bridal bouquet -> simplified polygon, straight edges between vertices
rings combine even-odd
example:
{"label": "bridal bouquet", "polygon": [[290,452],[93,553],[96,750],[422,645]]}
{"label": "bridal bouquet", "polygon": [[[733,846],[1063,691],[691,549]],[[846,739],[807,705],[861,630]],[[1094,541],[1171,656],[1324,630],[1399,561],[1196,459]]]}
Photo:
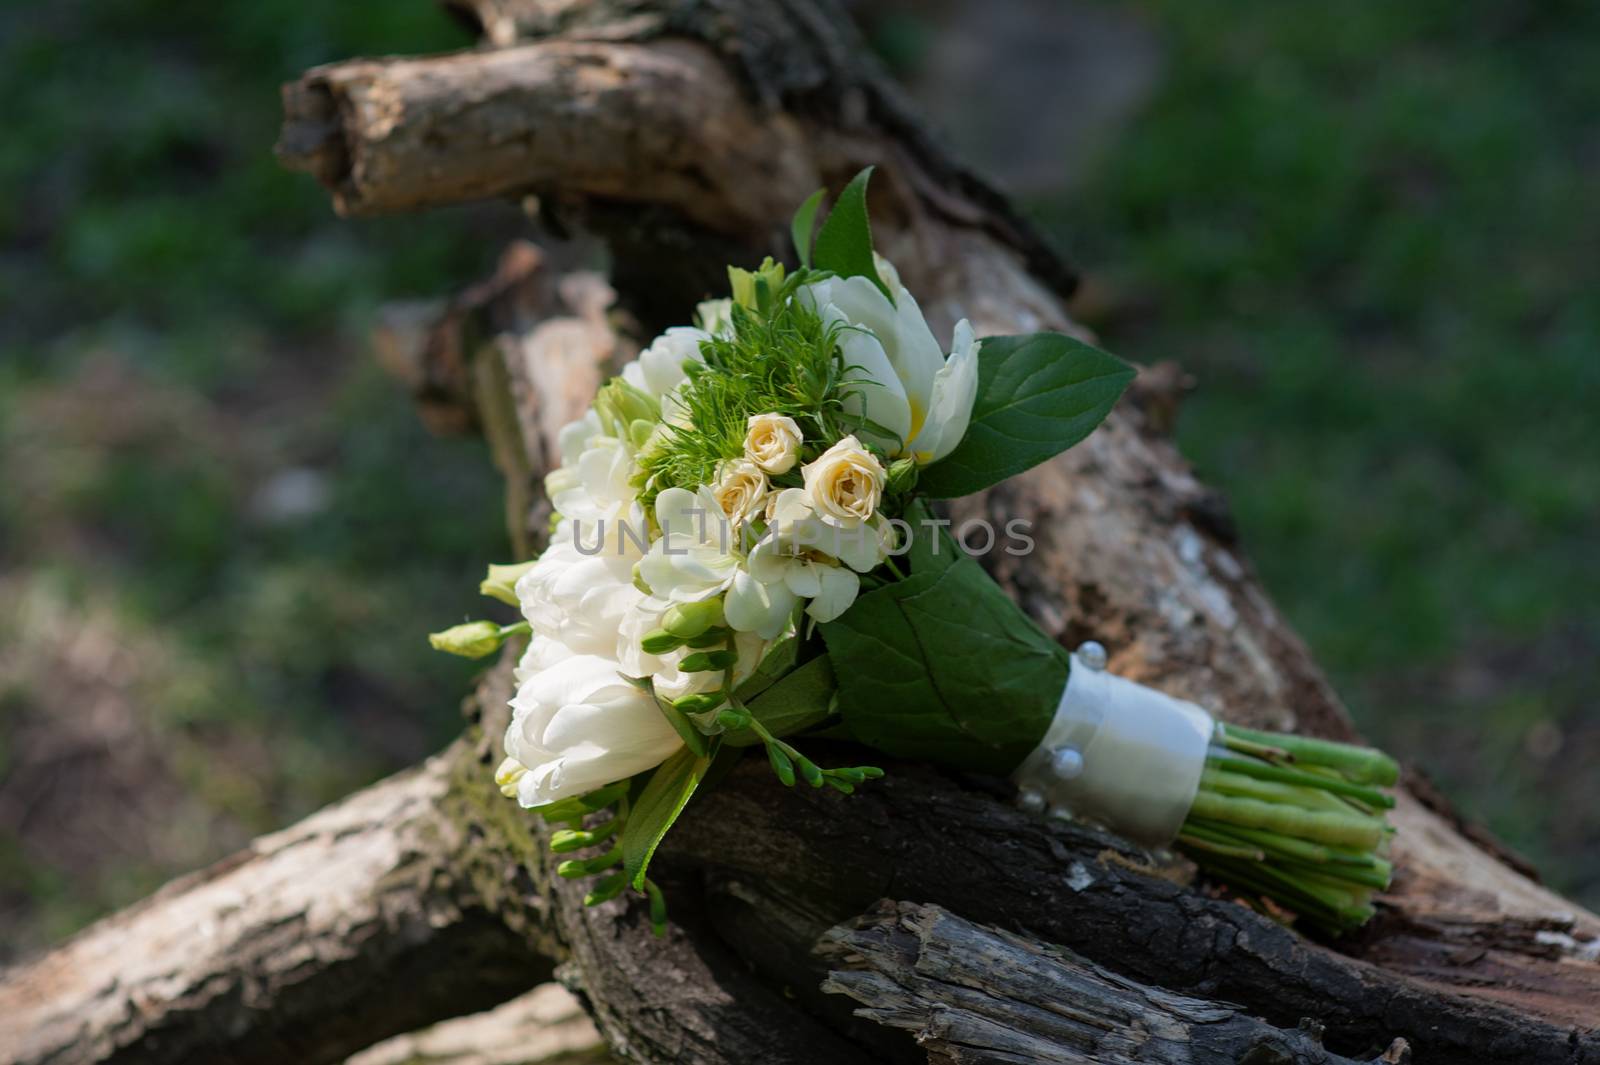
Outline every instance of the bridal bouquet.
{"label": "bridal bouquet", "polygon": [[[1380,751],[1226,726],[1198,707],[1105,672],[1105,651],[1089,643],[1070,653],[1034,625],[966,551],[995,550],[999,530],[957,541],[930,501],[974,493],[1034,466],[1083,439],[1107,414],[1134,374],[1117,358],[1060,333],[976,338],[968,321],[958,323],[947,355],[892,266],[874,253],[866,214],[866,171],[845,188],[812,240],[821,191],[794,218],[798,270],[768,261],[755,271],[730,269],[732,297],[700,305],[697,326],[670,329],[599,390],[590,410],[560,433],[561,464],[545,481],[556,516],[549,547],[531,563],[492,567],[482,590],[521,608],[524,623],[469,622],[431,637],[440,649],[479,657],[526,633],[498,781],[503,791],[562,827],[550,837],[564,877],[600,877],[586,901],[597,904],[630,888],[649,894],[658,927],[665,909],[647,868],[661,840],[716,763],[761,747],[779,783],[852,791],[883,773],[872,765],[823,767],[801,751],[808,735],[850,739],[882,753],[1014,778],[1024,809],[1095,820],[1151,846],[1177,845],[1222,880],[1333,932],[1361,924],[1372,912],[1371,893],[1388,885],[1386,810],[1397,767]],[[1032,541],[1012,522],[1004,550],[1023,554]]]}

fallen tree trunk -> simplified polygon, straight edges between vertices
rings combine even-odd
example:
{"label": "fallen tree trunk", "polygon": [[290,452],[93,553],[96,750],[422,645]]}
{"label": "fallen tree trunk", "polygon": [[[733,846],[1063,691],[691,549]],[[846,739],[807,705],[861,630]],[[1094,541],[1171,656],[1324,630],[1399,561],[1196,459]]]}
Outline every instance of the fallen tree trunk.
{"label": "fallen tree trunk", "polygon": [[[1600,923],[1461,832],[1439,802],[1406,793],[1396,814],[1399,876],[1382,915],[1339,951],[1307,940],[1216,894],[1186,886],[1184,872],[1084,826],[1046,823],[1011,809],[1000,783],[891,764],[889,778],[851,797],[783,789],[749,763],[692,805],[660,856],[675,926],[663,941],[650,936],[638,902],[618,901],[588,910],[542,849],[543,828],[500,796],[489,781],[509,690],[509,663],[492,670],[475,698],[475,722],[425,770],[377,786],[423,820],[351,824],[335,841],[351,853],[405,854],[406,860],[330,863],[321,893],[330,923],[303,926],[330,950],[300,950],[301,927],[280,919],[288,900],[241,893],[233,935],[148,968],[133,964],[152,932],[221,912],[211,881],[181,883],[0,980],[0,1061],[253,1060],[252,1039],[295,1036],[294,1060],[332,1061],[365,1043],[518,992],[554,964],[623,1056],[645,1061],[841,1063],[924,1056],[902,1035],[852,1017],[848,1001],[822,992],[830,963],[812,949],[881,898],[937,905],[968,920],[1067,946],[1119,977],[1205,999],[1225,999],[1282,1030],[1316,1020],[1332,1052],[1368,1057],[1402,1037],[1424,1061],[1575,1062],[1600,1059]],[[872,207],[884,247],[941,331],[970,316],[981,334],[1072,327],[1062,306],[1071,275],[985,185],[944,158],[860,54],[838,13],[813,0],[589,0],[558,5],[485,0],[455,6],[471,11],[505,50],[319,68],[286,90],[285,160],[314,171],[346,211],[386,210],[496,194],[536,198],[541,212],[608,238],[625,304],[649,325],[681,318],[722,263],[782,251],[788,210],[818,185],[882,164]],[[1198,482],[1135,401],[1124,404],[1086,444],[1000,488],[958,503],[952,515],[1031,520],[1037,546],[1026,567],[1001,556],[994,575],[1050,631],[1068,644],[1095,637],[1112,649],[1114,668],[1215,709],[1223,718],[1347,738],[1354,730],[1301,641],[1268,601],[1233,540],[1221,500]],[[431,329],[391,329],[391,361],[444,428],[481,427],[508,479],[508,512],[519,545],[545,526],[535,484],[553,449],[553,431],[591,395],[603,363],[628,353],[613,329],[612,290],[588,274],[559,278],[527,247],[512,249],[495,280],[453,302]],[[343,936],[366,958],[429,958],[427,988],[398,984],[330,949]],[[296,884],[293,849],[256,847],[235,865],[244,883]],[[495,964],[454,959],[454,936],[482,917]],[[290,962],[275,979],[256,980],[259,968],[284,964],[244,927],[291,928],[279,942]],[[393,884],[406,885],[398,914],[382,906]]]}
{"label": "fallen tree trunk", "polygon": [[[913,1033],[932,1065],[1012,1065],[1019,1062],[1102,1063],[1106,1065],[1222,1065],[1240,1062],[1316,1062],[1328,1065],[1358,1065],[1356,1059],[1324,1053],[1319,1025],[1280,1030],[1230,1008],[1136,983],[1036,940],[973,924],[936,907],[889,902],[847,928],[834,929],[823,940],[818,953],[838,967],[827,976],[822,989],[857,1001],[857,1015]],[[1382,1065],[1411,1061],[1408,1043],[1396,1039],[1377,1057],[1363,1060]]]}

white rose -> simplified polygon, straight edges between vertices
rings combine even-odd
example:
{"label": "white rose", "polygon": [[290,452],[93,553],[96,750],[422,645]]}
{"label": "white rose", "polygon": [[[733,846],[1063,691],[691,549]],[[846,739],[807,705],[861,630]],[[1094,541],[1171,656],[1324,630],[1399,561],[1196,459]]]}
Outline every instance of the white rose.
{"label": "white rose", "polygon": [[882,442],[897,455],[913,456],[920,465],[934,462],[953,451],[966,431],[977,390],[977,347],[970,325],[964,321],[957,327],[952,353],[947,361],[910,292],[901,285],[897,272],[884,260],[878,271],[893,294],[893,301],[867,277],[831,278],[804,287],[804,296],[828,324],[845,326],[838,335],[846,364],[854,367],[847,379],[860,384],[846,399],[846,411],[869,419],[891,434]]}
{"label": "white rose", "polygon": [[514,716],[505,736],[506,759],[496,775],[503,789],[514,792],[523,807],[534,807],[588,792],[655,767],[676,752],[683,742],[651,697],[622,678],[617,661],[599,656],[575,655],[529,675],[511,701]]}
{"label": "white rose", "polygon": [[788,472],[798,461],[803,436],[796,422],[790,417],[773,413],[765,413],[749,416],[744,446],[745,458],[769,474],[778,475]]}
{"label": "white rose", "polygon": [[876,457],[864,450],[855,436],[846,436],[802,470],[807,501],[823,520],[842,527],[853,527],[872,518],[881,499],[886,473]]}
{"label": "white rose", "polygon": [[[536,635],[561,644],[578,654],[611,655],[615,652],[618,628],[624,615],[644,596],[632,583],[632,568],[643,553],[630,535],[600,537],[598,530],[575,527],[571,521],[562,521],[550,545],[535,564],[516,582],[515,590],[523,614]],[[641,540],[646,536],[641,518],[638,533]]]}
{"label": "white rose", "polygon": [[762,511],[770,490],[766,476],[758,465],[744,458],[723,463],[713,493],[723,512],[735,526],[743,525],[749,518]]}

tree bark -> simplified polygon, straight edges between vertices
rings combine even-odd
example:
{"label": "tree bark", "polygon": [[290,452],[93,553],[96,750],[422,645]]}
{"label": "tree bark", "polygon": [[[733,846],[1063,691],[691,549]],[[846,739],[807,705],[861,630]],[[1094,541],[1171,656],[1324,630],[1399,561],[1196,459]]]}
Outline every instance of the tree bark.
{"label": "tree bark", "polygon": [[[823,939],[818,953],[840,967],[829,973],[822,989],[860,1002],[857,1014],[889,1027],[912,1031],[931,1065],[1013,1065],[1020,1062],[1103,1063],[1107,1065],[1230,1065],[1241,1061],[1338,1065],[1357,1065],[1356,1059],[1325,1053],[1316,1024],[1280,1030],[1228,1007],[1136,983],[1034,939],[976,925],[937,907],[887,902],[849,927],[836,928]],[[1377,1065],[1410,1061],[1410,1050],[1404,1040],[1395,1040],[1378,1057],[1363,1059]]]}
{"label": "tree bark", "polygon": [[[617,1053],[641,1061],[977,1060],[970,1041],[934,1035],[924,1047],[851,1010],[816,943],[884,898],[938,906],[955,916],[915,919],[974,944],[982,923],[1075,951],[1104,969],[1076,968],[1129,995],[1136,983],[1235,1006],[1183,1004],[1244,1038],[1281,1039],[1291,1062],[1302,1017],[1324,1025],[1329,1052],[1367,1059],[1401,1037],[1426,1061],[1599,1062],[1600,923],[1465,834],[1438,799],[1403,791],[1396,814],[1398,879],[1371,928],[1332,947],[1307,940],[1104,832],[1032,818],[1010,808],[1005,784],[902,764],[854,796],[784,789],[750,759],[688,809],[658,858],[675,923],[656,940],[637,899],[584,909],[581,886],[556,878],[540,824],[500,796],[488,778],[507,715],[509,662],[486,675],[467,735],[437,759],[282,834],[324,842],[267,846],[161,894],[0,979],[0,1061],[255,1060],[265,1046],[303,1061],[332,1061],[375,1039],[522,991],[554,963]],[[982,334],[1074,327],[1062,306],[1072,275],[994,193],[932,145],[832,8],[817,0],[576,0],[456,2],[504,49],[322,67],[287,89],[283,158],[318,175],[345,212],[407,209],[486,195],[521,196],[551,220],[596,231],[612,244],[614,290],[591,274],[558,275],[528,246],[513,247],[493,281],[452,301],[432,328],[392,318],[388,355],[440,427],[483,429],[508,480],[508,513],[519,545],[535,544],[544,516],[536,489],[558,426],[591,396],[603,364],[628,355],[612,294],[649,328],[684,317],[725,263],[783,251],[788,211],[815,188],[879,163],[872,210],[880,240],[940,332],[968,316]],[[1028,559],[992,558],[994,577],[1063,643],[1100,639],[1118,671],[1199,702],[1228,720],[1344,738],[1354,729],[1310,655],[1264,594],[1233,537],[1223,501],[1200,483],[1146,413],[1170,406],[1158,377],[1147,380],[1083,446],[992,491],[956,503],[954,519],[1030,520],[1037,547]],[[1120,1060],[1103,1048],[1015,1060]],[[170,931],[217,925],[196,947]],[[348,817],[368,808],[406,811],[396,818]]]}

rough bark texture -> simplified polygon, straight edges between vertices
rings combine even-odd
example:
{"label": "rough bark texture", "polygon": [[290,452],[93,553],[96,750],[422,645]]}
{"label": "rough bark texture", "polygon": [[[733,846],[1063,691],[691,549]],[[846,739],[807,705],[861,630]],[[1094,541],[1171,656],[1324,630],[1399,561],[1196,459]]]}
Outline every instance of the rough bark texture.
{"label": "rough bark texture", "polygon": [[[658,859],[675,918],[666,938],[653,938],[638,900],[582,908],[583,886],[556,878],[538,826],[491,786],[511,676],[505,662],[485,676],[469,733],[442,756],[91,929],[56,952],[0,978],[0,1061],[337,1060],[360,1045],[522,991],[553,961],[617,1053],[642,1061],[744,1062],[926,1060],[929,1053],[820,990],[829,965],[812,951],[821,936],[886,898],[940,906],[959,917],[1068,947],[1119,978],[1235,1005],[1288,1033],[1306,1016],[1324,1025],[1330,1052],[1365,1058],[1403,1037],[1423,1062],[1600,1062],[1600,921],[1545,889],[1459,828],[1442,802],[1405,792],[1396,813],[1398,880],[1373,926],[1336,950],[1303,938],[1099,831],[1032,819],[1009,807],[1005,785],[900,764],[856,796],[782,789],[751,759],[688,810]],[[431,322],[415,308],[389,319],[387,355],[443,429],[482,428],[508,481],[508,511],[519,545],[534,544],[545,519],[535,490],[557,427],[591,395],[604,363],[628,355],[613,294],[648,327],[677,318],[715,286],[713,267],[782,250],[788,211],[811,191],[875,162],[874,226],[939,331],[968,316],[983,334],[1072,327],[1060,303],[1071,276],[1000,200],[928,142],[830,7],[815,0],[470,0],[457,3],[504,50],[321,67],[285,90],[284,158],[319,175],[344,211],[396,210],[486,195],[535,196],[545,217],[599,231],[618,257],[611,281],[554,270],[528,245],[511,248],[494,280],[454,300]],[[1309,654],[1263,593],[1232,537],[1224,503],[1197,480],[1157,427],[1170,423],[1171,391],[1152,375],[1085,445],[993,491],[957,503],[954,518],[1030,519],[1038,547],[1024,562],[998,557],[994,576],[1064,643],[1101,639],[1118,671],[1199,701],[1228,719],[1345,738],[1352,726]]]}
{"label": "rough bark texture", "polygon": [[454,750],[380,783],[206,870],[173,882],[147,900],[97,924],[0,983],[0,1060],[8,1062],[232,1061],[237,1062],[334,1061],[390,1035],[495,1004],[551,976],[549,952],[534,953],[462,876],[471,839],[449,816]]}
{"label": "rough bark texture", "polygon": [[[1104,1063],[1108,1065],[1229,1065],[1242,1061],[1314,1065],[1356,1065],[1356,1059],[1325,1053],[1315,1024],[1280,1030],[1228,1007],[1172,993],[1122,978],[1073,954],[1028,938],[968,922],[938,907],[886,902],[850,927],[830,931],[818,949],[824,959],[838,967],[826,979],[822,990],[846,996],[860,1004],[857,1015],[890,1027],[911,1031],[931,1065],[1013,1065],[1020,1062]],[[1411,1060],[1408,1044],[1396,1039],[1379,1057],[1366,1059],[1380,1065]]]}

